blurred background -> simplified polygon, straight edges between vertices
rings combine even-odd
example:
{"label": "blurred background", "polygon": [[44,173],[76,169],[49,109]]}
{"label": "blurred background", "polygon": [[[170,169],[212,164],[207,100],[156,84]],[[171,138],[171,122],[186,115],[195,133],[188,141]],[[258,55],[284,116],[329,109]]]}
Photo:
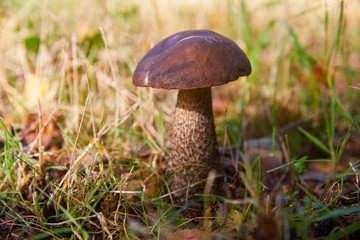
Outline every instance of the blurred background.
{"label": "blurred background", "polygon": [[[135,88],[132,84],[132,76],[137,64],[150,48],[164,38],[176,32],[192,29],[210,29],[235,41],[249,57],[253,70],[250,76],[223,86],[213,88],[213,100],[216,125],[220,142],[227,136],[232,144],[237,142],[241,133],[244,138],[257,138],[271,134],[276,129],[288,126],[297,121],[310,121],[307,129],[320,137],[326,137],[322,114],[330,106],[337,118],[336,127],[347,129],[353,118],[359,113],[360,79],[360,2],[356,0],[304,0],[300,1],[282,0],[137,0],[79,1],[1,0],[0,5],[0,115],[6,124],[22,127],[29,113],[39,112],[39,102],[42,110],[51,114],[58,112],[65,116],[63,130],[73,135],[80,124],[82,112],[86,112],[82,127],[89,133],[98,131],[103,126],[111,126],[109,133],[102,141],[109,149],[122,149],[125,153],[139,148],[146,142],[154,152],[164,151],[169,137],[177,91],[142,88]],[[301,154],[302,141],[300,132],[288,130],[295,153]]]}

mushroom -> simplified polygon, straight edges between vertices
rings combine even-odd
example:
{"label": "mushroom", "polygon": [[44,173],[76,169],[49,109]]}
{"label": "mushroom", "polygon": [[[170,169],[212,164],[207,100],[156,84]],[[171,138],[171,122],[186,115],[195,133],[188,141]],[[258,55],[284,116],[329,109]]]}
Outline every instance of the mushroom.
{"label": "mushroom", "polygon": [[248,76],[251,72],[251,65],[245,53],[231,40],[223,36],[208,30],[192,30],[177,33],[161,41],[146,54],[138,64],[133,76],[133,84],[137,86],[168,89],[179,89],[178,97],[175,112],[171,142],[169,149],[169,158],[164,175],[169,176],[168,185],[174,197],[180,201],[184,201],[184,194],[182,190],[186,190],[189,183],[194,183],[206,179],[210,169],[221,170],[221,167],[212,109],[211,86],[220,85],[236,80],[241,76]]}

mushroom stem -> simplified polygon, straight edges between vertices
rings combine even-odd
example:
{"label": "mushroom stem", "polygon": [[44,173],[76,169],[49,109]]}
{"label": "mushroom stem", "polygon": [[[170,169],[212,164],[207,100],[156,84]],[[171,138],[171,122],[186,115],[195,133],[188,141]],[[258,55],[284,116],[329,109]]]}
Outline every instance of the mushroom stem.
{"label": "mushroom stem", "polygon": [[[173,132],[170,149],[169,158],[166,171],[166,175],[172,175],[168,182],[171,191],[175,191],[185,187],[190,183],[195,183],[206,178],[210,169],[219,169],[219,156],[212,109],[211,88],[200,88],[202,89],[180,90],[179,91],[175,113],[175,118],[173,128]],[[176,197],[184,196],[184,192],[180,191],[173,194]]]}

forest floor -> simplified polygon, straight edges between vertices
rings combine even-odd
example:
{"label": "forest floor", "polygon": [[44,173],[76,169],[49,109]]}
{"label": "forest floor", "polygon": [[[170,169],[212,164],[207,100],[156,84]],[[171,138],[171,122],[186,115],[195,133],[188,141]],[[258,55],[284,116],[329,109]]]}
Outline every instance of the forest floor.
{"label": "forest floor", "polygon": [[[303,1],[193,1],[189,0],[73,1],[3,0],[0,4],[0,239],[290,239],[355,239],[360,237],[360,122],[359,118],[360,80],[360,2],[355,0]],[[180,207],[168,197],[165,172],[177,93],[173,90],[134,87],[132,83],[133,72],[141,58],[157,43],[171,34],[190,29],[209,29],[230,38],[242,48],[249,58],[252,66],[252,75],[225,85],[212,88],[213,108],[221,161],[226,173],[220,177],[226,184],[223,192],[209,195],[200,191],[195,199]],[[199,202],[202,209],[190,207]]]}

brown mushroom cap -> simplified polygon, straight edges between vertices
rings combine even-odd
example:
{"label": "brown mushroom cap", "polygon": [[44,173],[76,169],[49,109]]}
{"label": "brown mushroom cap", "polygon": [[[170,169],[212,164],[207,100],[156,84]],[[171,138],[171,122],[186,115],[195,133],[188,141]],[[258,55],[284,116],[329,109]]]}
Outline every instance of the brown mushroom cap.
{"label": "brown mushroom cap", "polygon": [[174,89],[188,89],[203,88],[225,84],[231,81],[237,80],[240,76],[248,76],[251,72],[251,65],[245,53],[231,40],[223,36],[208,30],[192,30],[174,34],[158,43],[155,47],[150,50],[139,63],[133,75],[133,84],[136,86],[146,86],[155,88]]}

